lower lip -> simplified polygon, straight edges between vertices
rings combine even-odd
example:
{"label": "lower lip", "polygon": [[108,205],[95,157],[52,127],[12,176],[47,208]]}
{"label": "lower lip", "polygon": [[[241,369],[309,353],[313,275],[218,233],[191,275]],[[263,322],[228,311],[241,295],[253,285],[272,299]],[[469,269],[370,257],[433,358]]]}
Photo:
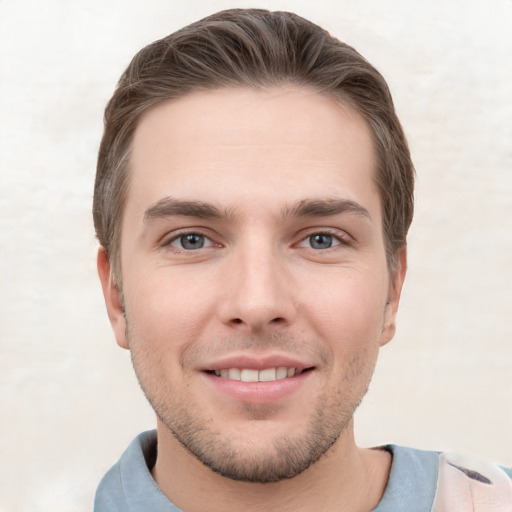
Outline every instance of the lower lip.
{"label": "lower lip", "polygon": [[216,390],[241,402],[259,404],[275,402],[293,394],[300,388],[311,375],[313,371],[309,370],[295,376],[273,381],[261,382],[245,382],[222,377],[207,373],[202,373],[209,384]]}

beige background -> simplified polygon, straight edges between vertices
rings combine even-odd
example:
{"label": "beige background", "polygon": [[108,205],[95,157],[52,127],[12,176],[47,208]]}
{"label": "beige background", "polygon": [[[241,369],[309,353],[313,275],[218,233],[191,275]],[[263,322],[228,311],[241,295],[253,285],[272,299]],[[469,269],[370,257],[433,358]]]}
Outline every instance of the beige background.
{"label": "beige background", "polygon": [[[79,512],[91,510],[93,492],[100,478],[138,431],[153,427],[153,416],[136,384],[127,354],[116,347],[110,331],[95,273],[95,244],[90,211],[96,152],[102,128],[102,111],[121,72],[137,48],[221,7],[256,5],[244,1],[0,0],[0,165],[0,512]],[[371,391],[357,416],[358,441],[368,446],[392,441],[426,448],[451,449],[512,465],[512,95],[512,0],[263,1],[258,6],[293,10],[312,19],[357,48],[387,76],[410,142],[418,173],[416,220],[410,235],[409,269],[396,339],[383,350]]]}

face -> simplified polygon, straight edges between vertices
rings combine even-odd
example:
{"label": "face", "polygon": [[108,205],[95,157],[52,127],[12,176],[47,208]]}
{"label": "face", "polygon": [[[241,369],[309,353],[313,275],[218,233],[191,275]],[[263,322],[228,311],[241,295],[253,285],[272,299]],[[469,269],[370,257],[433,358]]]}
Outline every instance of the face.
{"label": "face", "polygon": [[390,275],[386,262],[379,195],[372,179],[375,162],[370,130],[360,115],[349,107],[310,90],[291,87],[271,90],[228,89],[197,93],[155,107],[143,117],[135,133],[131,163],[132,174],[123,217],[121,247],[122,299],[110,280],[107,256],[100,250],[98,262],[107,305],[118,343],[129,349],[140,384],[170,437],[187,449],[188,454],[224,476],[239,480],[267,482],[296,476],[320,458],[352,427],[351,418],[368,386],[380,346],[391,339],[405,265],[404,252],[398,255],[397,271]]}

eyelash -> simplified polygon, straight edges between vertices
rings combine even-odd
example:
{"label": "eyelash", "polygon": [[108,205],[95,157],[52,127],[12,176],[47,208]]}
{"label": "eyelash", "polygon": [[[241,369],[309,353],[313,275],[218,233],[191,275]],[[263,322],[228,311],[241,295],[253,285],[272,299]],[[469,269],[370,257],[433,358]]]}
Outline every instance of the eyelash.
{"label": "eyelash", "polygon": [[[352,242],[349,235],[338,230],[326,229],[319,229],[317,230],[311,230],[307,235],[302,237],[300,241],[295,246],[313,250],[316,252],[324,252],[339,246],[350,246]],[[162,246],[166,248],[172,248],[177,251],[182,252],[194,252],[214,246],[220,247],[222,245],[214,243],[209,236],[199,230],[186,230],[175,234],[170,238],[163,241]],[[172,244],[188,236],[195,236],[202,237],[208,245],[202,245],[197,248],[190,248],[188,249],[182,246],[177,248]],[[308,247],[300,245],[313,238],[315,236],[324,236],[331,237],[337,243],[325,248],[315,248],[310,245]]]}
{"label": "eyelash", "polygon": [[174,247],[173,243],[188,236],[193,236],[202,237],[206,241],[208,241],[208,244],[206,248],[211,247],[216,245],[220,246],[219,244],[215,244],[209,236],[199,230],[195,229],[196,230],[185,230],[174,234],[171,238],[165,239],[161,245],[165,248],[172,248],[177,251],[186,252],[193,252],[206,247],[202,246],[196,249],[187,249],[183,247]]}
{"label": "eyelash", "polygon": [[298,245],[299,247],[302,243],[306,242],[315,236],[328,236],[333,238],[337,243],[327,248],[321,249],[316,249],[310,246],[305,248],[311,249],[320,252],[327,251],[335,248],[339,246],[352,246],[352,240],[350,236],[346,233],[338,230],[324,228],[322,229],[315,229],[311,230],[308,234],[301,239]]}

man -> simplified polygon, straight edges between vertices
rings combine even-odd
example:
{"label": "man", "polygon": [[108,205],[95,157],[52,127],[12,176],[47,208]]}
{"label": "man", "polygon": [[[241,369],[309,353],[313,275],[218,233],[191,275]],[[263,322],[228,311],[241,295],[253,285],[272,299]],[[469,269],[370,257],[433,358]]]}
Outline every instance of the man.
{"label": "man", "polygon": [[157,415],[157,431],[140,434],[102,481],[96,495],[95,511],[250,511],[254,510],[393,511],[511,510],[512,484],[504,469],[454,456],[391,446],[363,450],[355,445],[352,417],[369,384],[380,347],[392,339],[406,264],[406,236],[412,218],[414,172],[406,142],[385,81],[377,71],[354,50],[297,15],[256,10],[230,10],[210,16],[142,49],[127,68],[106,110],[105,131],[100,150],[94,200],[94,218],[99,241],[98,268],[109,315],[118,345],[129,350],[141,386]]}

